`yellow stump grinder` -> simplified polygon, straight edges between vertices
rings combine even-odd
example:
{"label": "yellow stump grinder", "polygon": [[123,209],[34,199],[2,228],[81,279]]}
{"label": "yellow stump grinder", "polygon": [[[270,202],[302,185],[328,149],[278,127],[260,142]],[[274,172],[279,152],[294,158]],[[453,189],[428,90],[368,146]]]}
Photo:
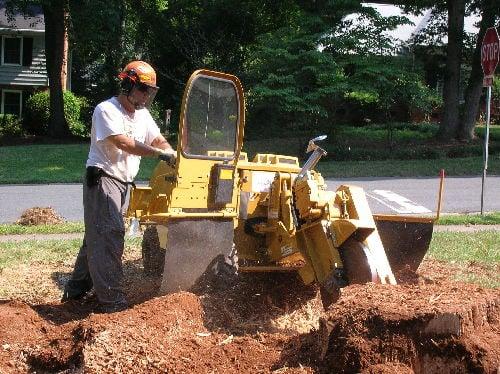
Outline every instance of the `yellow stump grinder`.
{"label": "yellow stump grinder", "polygon": [[190,289],[206,271],[265,272],[297,272],[305,284],[318,282],[325,306],[334,301],[340,287],[353,283],[373,282],[396,284],[394,273],[405,267],[416,270],[428,249],[433,229],[433,218],[371,214],[363,188],[343,184],[335,191],[328,191],[322,175],[313,169],[326,152],[318,144],[325,136],[311,139],[307,151],[311,155],[301,168],[296,157],[271,154],[256,154],[251,162],[242,151],[245,114],[244,96],[240,82],[235,76],[206,70],[198,70],[191,75],[184,92],[180,117],[176,165],[160,161],[153,174],[147,187],[136,187],[131,194],[128,215],[146,227],[142,246],[145,272],[163,274],[160,292],[166,293]]}

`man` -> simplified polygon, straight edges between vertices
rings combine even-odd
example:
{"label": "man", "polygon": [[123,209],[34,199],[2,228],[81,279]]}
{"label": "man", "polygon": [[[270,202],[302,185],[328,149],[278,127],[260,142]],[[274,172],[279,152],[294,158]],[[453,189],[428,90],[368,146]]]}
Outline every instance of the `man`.
{"label": "man", "polygon": [[122,215],[125,211],[125,201],[129,186],[133,181],[139,169],[141,156],[158,157],[164,161],[175,162],[175,152],[162,135],[147,108],[151,103],[158,89],[156,85],[156,73],[150,65],[142,61],[133,61],[127,65],[119,75],[121,82],[121,91],[119,95],[101,103],[95,108],[92,119],[91,142],[87,163],[86,176],[83,188],[83,194],[85,233],[72,275],[65,287],[62,301],[82,299],[93,287],[102,312],[114,312],[127,308],[127,303],[121,284],[123,276],[122,263],[125,229]]}

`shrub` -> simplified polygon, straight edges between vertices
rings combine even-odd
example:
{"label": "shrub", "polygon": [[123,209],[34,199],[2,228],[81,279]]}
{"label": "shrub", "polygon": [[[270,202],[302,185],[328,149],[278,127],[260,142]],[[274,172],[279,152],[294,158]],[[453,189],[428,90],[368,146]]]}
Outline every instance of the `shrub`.
{"label": "shrub", "polygon": [[418,148],[399,149],[394,155],[394,159],[408,160],[412,160],[419,159],[421,160],[426,159],[438,159],[443,156],[443,152],[439,149],[427,147],[416,147]]}
{"label": "shrub", "polygon": [[27,131],[35,135],[45,135],[47,131],[50,113],[49,110],[49,95],[48,91],[42,91],[34,94],[27,99],[24,114],[24,125]]}
{"label": "shrub", "polygon": [[383,160],[391,158],[391,153],[389,149],[372,149],[364,147],[336,146],[327,146],[328,152],[327,159],[331,160],[340,161],[360,161],[379,160]]}
{"label": "shrub", "polygon": [[[496,126],[490,126],[489,133],[489,140],[492,141],[496,141],[500,140],[500,127]],[[485,126],[479,126],[475,128],[475,133],[479,138],[484,139],[486,130]]]}
{"label": "shrub", "polygon": [[64,110],[66,119],[68,123],[69,128],[72,135],[82,137],[86,137],[90,134],[87,128],[80,118],[81,118],[82,110],[87,109],[89,105],[86,99],[82,97],[78,97],[69,91],[64,91]]}
{"label": "shrub", "polygon": [[471,145],[467,146],[461,145],[459,146],[455,146],[448,149],[447,153],[447,157],[452,158],[461,158],[468,157],[481,156],[483,152],[482,145]]}
{"label": "shrub", "polygon": [[[42,91],[34,94],[27,100],[24,120],[24,124],[27,131],[36,135],[47,135],[50,113],[49,91]],[[80,137],[86,137],[89,133],[88,129],[80,119],[83,110],[88,108],[88,103],[85,98],[75,96],[71,91],[65,91],[63,95],[65,117],[68,123],[71,134]]]}
{"label": "shrub", "polygon": [[386,148],[370,148],[364,147],[332,146],[328,146],[328,152],[327,159],[339,161],[361,161],[382,160],[395,159],[402,160],[425,159],[438,159],[444,156],[443,152],[439,149],[428,147],[406,147],[393,150]]}
{"label": "shrub", "polygon": [[500,142],[492,142],[489,146],[489,154],[494,155],[500,154]]}
{"label": "shrub", "polygon": [[24,135],[24,132],[22,126],[21,120],[17,116],[10,114],[0,114],[0,138],[4,138],[17,137]]}

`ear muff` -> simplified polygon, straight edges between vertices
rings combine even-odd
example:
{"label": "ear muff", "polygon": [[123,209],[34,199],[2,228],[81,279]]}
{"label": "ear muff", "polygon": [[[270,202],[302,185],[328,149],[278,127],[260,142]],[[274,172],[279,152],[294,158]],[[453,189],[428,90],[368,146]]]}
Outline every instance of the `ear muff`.
{"label": "ear muff", "polygon": [[121,79],[121,85],[120,83],[121,89],[125,92],[130,93],[130,92],[135,85],[135,84],[139,83],[140,80],[135,70],[134,69],[130,69],[129,71],[123,72],[119,74],[119,78]]}
{"label": "ear muff", "polygon": [[135,84],[129,77],[124,77],[126,78],[123,78],[120,84],[121,90],[127,93],[128,93],[131,91]]}

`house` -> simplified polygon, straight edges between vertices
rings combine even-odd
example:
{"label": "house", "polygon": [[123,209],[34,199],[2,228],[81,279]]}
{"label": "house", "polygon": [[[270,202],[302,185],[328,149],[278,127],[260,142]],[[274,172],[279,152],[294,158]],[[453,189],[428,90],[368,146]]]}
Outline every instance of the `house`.
{"label": "house", "polygon": [[[1,42],[0,65],[0,87],[1,93],[0,114],[13,114],[22,116],[24,104],[29,96],[36,91],[48,88],[49,84],[46,66],[45,47],[45,28],[43,12],[41,7],[34,6],[30,8],[30,17],[22,14],[7,14],[5,2],[0,0],[0,30]],[[69,87],[70,81],[68,76],[67,87]]]}

